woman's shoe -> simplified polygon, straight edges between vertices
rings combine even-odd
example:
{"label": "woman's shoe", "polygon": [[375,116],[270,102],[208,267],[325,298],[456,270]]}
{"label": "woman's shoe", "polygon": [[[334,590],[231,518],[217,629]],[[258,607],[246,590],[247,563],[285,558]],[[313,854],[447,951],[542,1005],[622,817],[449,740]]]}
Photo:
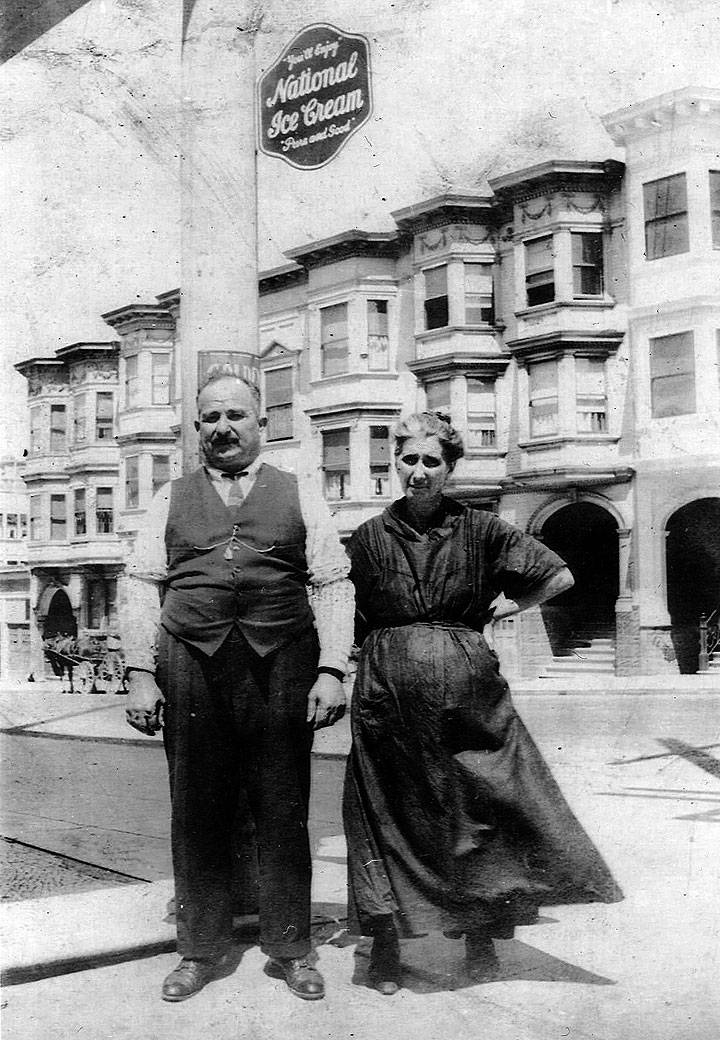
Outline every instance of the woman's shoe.
{"label": "woman's shoe", "polygon": [[397,993],[400,987],[402,973],[400,961],[400,947],[397,935],[393,930],[393,934],[374,936],[368,969],[368,978],[373,988],[383,995],[391,996]]}
{"label": "woman's shoe", "polygon": [[467,974],[475,981],[490,981],[497,976],[499,969],[499,963],[492,939],[483,933],[466,932],[466,964]]}

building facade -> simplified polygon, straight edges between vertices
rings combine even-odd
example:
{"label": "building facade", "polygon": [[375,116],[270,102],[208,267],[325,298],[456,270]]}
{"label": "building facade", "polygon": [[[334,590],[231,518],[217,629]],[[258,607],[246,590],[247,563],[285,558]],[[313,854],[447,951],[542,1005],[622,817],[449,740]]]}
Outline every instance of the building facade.
{"label": "building facade", "polygon": [[[507,675],[530,678],[573,663],[625,675],[696,671],[698,663],[698,622],[720,606],[720,92],[687,89],[612,114],[603,121],[612,139],[626,149],[626,161],[550,161],[491,180],[486,193],[439,196],[393,213],[394,232],[352,231],[290,250],[286,266],[261,274],[259,382],[267,423],[265,458],[314,482],[330,503],[344,537],[400,494],[392,463],[391,429],[401,414],[423,408],[448,410],[465,435],[466,455],[452,477],[451,494],[497,513],[560,552],[575,573],[576,587],[550,604],[501,623],[497,644]],[[30,495],[31,598],[36,632],[52,630],[55,600],[63,593],[64,625],[112,625],[123,543],[132,536],[155,490],[179,469],[181,344],[177,337],[179,291],[104,315],[118,341],[76,345],[17,366],[30,380],[31,446],[24,474]],[[112,396],[112,440],[99,432]]]}
{"label": "building facade", "polygon": [[4,457],[0,462],[0,678],[17,680],[28,677],[30,670],[30,574],[27,562],[28,524],[28,498],[25,485],[20,475],[20,461]]}

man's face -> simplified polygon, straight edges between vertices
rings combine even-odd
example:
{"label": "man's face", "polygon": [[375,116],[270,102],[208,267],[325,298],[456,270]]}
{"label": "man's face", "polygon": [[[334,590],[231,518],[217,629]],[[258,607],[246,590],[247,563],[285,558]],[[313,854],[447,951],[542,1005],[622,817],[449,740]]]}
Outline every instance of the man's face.
{"label": "man's face", "polygon": [[235,379],[229,378],[214,382],[202,390],[198,398],[198,419],[195,424],[207,464],[224,472],[235,472],[245,468],[258,456],[260,450],[262,424],[257,412],[254,398],[248,387]]}

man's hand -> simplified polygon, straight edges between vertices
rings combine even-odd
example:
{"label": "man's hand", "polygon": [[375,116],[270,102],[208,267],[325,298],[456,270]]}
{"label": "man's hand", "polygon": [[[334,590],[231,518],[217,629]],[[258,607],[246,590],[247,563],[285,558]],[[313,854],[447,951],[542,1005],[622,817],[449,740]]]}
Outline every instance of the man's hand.
{"label": "man's hand", "polygon": [[346,699],[342,682],[334,676],[326,673],[320,673],[308,696],[307,723],[314,723],[314,729],[330,726],[341,719],[345,713]]}
{"label": "man's hand", "polygon": [[163,711],[164,697],[155,682],[154,676],[148,672],[140,671],[130,671],[127,678],[128,690],[128,700],[126,706],[126,719],[130,726],[147,735],[153,735],[161,729],[163,724]]}

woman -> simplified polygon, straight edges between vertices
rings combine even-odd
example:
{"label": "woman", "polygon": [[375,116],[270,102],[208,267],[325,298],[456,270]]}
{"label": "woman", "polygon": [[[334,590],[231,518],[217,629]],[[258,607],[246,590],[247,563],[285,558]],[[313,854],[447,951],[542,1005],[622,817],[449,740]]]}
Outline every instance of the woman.
{"label": "woman", "polygon": [[560,557],[487,511],[463,506],[443,495],[443,487],[463,452],[462,440],[441,412],[411,415],[395,431],[395,456],[404,498],[358,528],[350,547],[359,614],[369,632],[361,649],[352,705],[353,748],[348,761],[343,806],[348,846],[350,932],[374,936],[368,978],[382,994],[395,994],[401,982],[399,938],[442,929],[449,938],[465,936],[467,969],[476,980],[492,977],[497,965],[492,938],[512,938],[514,925],[533,923],[540,905],[616,900],[622,897],[605,864],[572,813],[510,701],[509,689],[481,632],[485,624],[540,603],[572,586],[573,579]]}

